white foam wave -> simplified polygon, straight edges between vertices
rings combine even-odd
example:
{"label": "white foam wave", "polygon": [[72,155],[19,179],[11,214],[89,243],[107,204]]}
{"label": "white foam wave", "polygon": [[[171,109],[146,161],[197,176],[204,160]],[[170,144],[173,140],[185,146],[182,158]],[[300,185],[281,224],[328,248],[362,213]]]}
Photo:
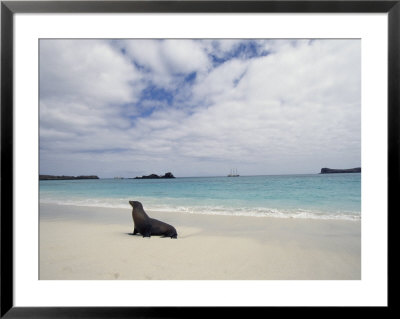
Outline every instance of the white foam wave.
{"label": "white foam wave", "polygon": [[[234,216],[267,217],[281,218],[312,219],[335,220],[351,220],[356,221],[361,219],[360,212],[342,211],[334,211],[330,212],[314,210],[300,209],[280,209],[260,207],[228,207],[220,205],[210,206],[170,205],[159,204],[149,201],[145,207],[146,211],[166,212],[177,212],[187,214],[217,215]],[[125,198],[79,199],[65,199],[61,200],[52,198],[41,198],[40,202],[44,204],[70,205],[75,206],[114,208],[130,209],[129,200]],[[147,200],[137,199],[143,202]]]}

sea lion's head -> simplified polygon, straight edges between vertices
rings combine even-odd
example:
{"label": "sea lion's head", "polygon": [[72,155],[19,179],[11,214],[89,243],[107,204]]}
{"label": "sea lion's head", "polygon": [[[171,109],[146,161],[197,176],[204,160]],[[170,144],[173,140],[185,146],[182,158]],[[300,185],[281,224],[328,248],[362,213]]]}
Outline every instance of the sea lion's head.
{"label": "sea lion's head", "polygon": [[142,219],[148,219],[149,217],[146,213],[143,208],[143,205],[138,201],[129,201],[129,202],[133,209],[132,210],[132,217],[136,220],[137,218]]}
{"label": "sea lion's head", "polygon": [[138,201],[129,201],[130,205],[135,209],[143,209],[143,208],[142,204]]}

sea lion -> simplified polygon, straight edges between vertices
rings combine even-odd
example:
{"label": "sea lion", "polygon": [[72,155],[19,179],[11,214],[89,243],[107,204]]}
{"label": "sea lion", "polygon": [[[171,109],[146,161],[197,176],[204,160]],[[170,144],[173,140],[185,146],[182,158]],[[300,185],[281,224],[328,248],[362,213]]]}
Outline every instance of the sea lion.
{"label": "sea lion", "polygon": [[141,203],[137,201],[128,201],[132,207],[132,216],[134,224],[134,228],[133,235],[140,233],[144,237],[151,237],[151,235],[167,237],[173,238],[177,239],[177,234],[176,229],[172,226],[156,219],[150,218],[145,212]]}

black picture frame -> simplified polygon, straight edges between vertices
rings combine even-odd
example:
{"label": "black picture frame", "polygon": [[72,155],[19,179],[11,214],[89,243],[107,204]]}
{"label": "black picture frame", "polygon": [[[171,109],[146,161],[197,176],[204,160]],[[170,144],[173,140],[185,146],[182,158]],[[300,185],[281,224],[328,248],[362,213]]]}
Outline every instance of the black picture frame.
{"label": "black picture frame", "polygon": [[[13,149],[13,17],[15,13],[118,13],[122,12],[199,13],[209,13],[239,12],[254,13],[258,12],[283,13],[388,13],[388,172],[382,172],[388,174],[388,211],[389,225],[393,225],[393,216],[398,203],[399,175],[399,157],[400,131],[399,127],[400,83],[400,0],[392,1],[279,1],[274,1],[1,1],[1,283],[1,317],[12,318],[134,318],[172,318],[208,315],[216,316],[249,315],[249,309],[241,308],[199,308],[195,310],[190,307],[157,307],[153,308],[137,307],[15,307],[13,301]],[[277,307],[252,307],[251,312],[261,312],[256,316],[281,312]],[[291,311],[295,310],[300,316],[311,308],[305,307],[290,307]],[[391,295],[388,293],[388,307],[379,307],[379,310],[387,311],[391,309]],[[388,225],[388,265],[390,264],[390,230]],[[339,307],[328,310],[334,315]],[[312,310],[325,311],[324,306]],[[366,309],[370,314],[372,309]]]}

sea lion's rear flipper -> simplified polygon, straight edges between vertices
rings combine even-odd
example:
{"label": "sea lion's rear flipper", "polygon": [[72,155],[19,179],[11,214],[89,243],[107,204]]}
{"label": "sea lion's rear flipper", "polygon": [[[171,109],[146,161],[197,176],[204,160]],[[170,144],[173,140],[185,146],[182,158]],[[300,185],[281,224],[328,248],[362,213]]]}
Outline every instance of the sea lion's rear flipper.
{"label": "sea lion's rear flipper", "polygon": [[173,239],[177,239],[177,234],[176,233],[174,234],[164,234],[160,237],[163,238],[171,237],[169,238]]}

